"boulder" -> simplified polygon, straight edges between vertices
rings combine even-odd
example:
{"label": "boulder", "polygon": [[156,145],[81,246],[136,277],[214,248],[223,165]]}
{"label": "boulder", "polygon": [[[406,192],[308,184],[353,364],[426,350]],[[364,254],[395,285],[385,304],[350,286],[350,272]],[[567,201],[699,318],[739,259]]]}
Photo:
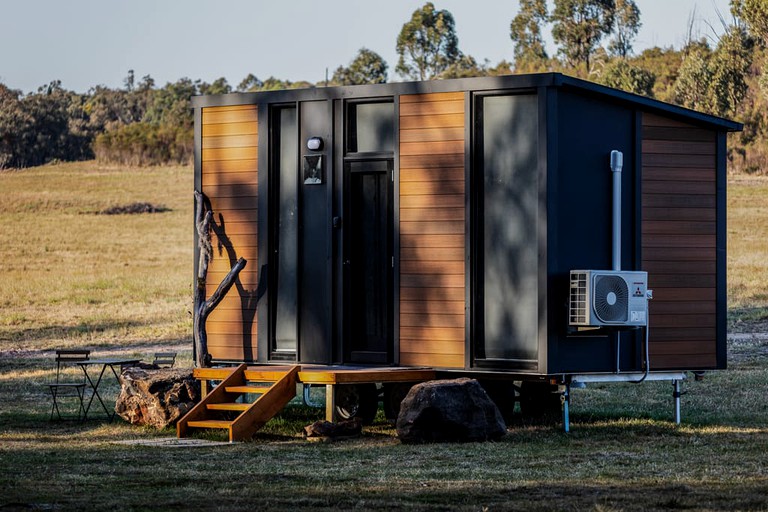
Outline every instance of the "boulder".
{"label": "boulder", "polygon": [[438,380],[421,383],[413,386],[401,404],[396,426],[398,435],[403,443],[445,442],[465,442],[495,440],[505,435],[506,427],[498,408],[488,396],[477,380],[466,378],[451,380]]}
{"label": "boulder", "polygon": [[115,407],[115,413],[130,423],[136,425],[147,425],[162,429],[174,424],[183,416],[200,400],[200,384],[193,376],[191,369],[147,369],[135,367],[124,370],[120,377],[121,389]]}

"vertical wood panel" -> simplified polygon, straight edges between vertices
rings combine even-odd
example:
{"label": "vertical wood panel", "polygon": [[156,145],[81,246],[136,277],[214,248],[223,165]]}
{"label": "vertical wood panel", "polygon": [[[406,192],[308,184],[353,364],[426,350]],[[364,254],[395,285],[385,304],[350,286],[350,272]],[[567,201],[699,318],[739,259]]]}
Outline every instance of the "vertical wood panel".
{"label": "vertical wood panel", "polygon": [[649,272],[649,287],[654,289],[654,299],[650,306],[651,367],[659,370],[715,367],[717,339],[715,316],[716,298],[713,292],[717,279],[714,263],[716,259],[715,229],[716,209],[716,168],[714,164],[717,151],[715,132],[653,114],[643,114],[642,153],[642,251],[645,269]]}
{"label": "vertical wood panel", "polygon": [[[401,273],[400,280],[400,363],[404,365],[422,365],[450,368],[464,368],[465,247],[464,132],[464,93],[436,93],[432,94],[406,95],[400,97],[400,218],[399,224]],[[445,307],[447,300],[452,301],[450,313]]]}
{"label": "vertical wood panel", "polygon": [[214,359],[244,361],[256,361],[258,352],[255,295],[259,276],[258,245],[258,114],[256,105],[203,108],[202,117],[201,163],[202,191],[209,199],[214,213],[214,246],[222,241],[221,250],[215,249],[206,285],[207,297],[214,291],[237,257],[245,257],[247,265],[217,311],[210,316],[207,322],[209,351]]}

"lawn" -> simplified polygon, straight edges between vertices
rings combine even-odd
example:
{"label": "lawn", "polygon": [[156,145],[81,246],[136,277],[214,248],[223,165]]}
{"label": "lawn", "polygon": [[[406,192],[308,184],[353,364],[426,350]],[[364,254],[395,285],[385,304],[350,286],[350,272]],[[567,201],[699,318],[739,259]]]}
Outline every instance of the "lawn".
{"label": "lawn", "polygon": [[[203,448],[169,448],[113,444],[117,440],[168,438],[174,432],[133,427],[121,421],[49,422],[50,403],[45,385],[52,377],[51,349],[62,346],[90,346],[100,355],[117,354],[148,359],[154,351],[167,348],[179,351],[182,365],[191,365],[192,173],[190,168],[111,169],[88,162],[1,173],[0,249],[0,510],[48,510],[119,509],[124,510],[308,510],[324,508],[379,510],[753,510],[768,510],[768,336],[742,334],[729,339],[729,369],[684,384],[683,425],[674,426],[670,383],[595,385],[572,391],[572,432],[565,435],[557,425],[516,424],[501,442],[420,446],[402,445],[382,416],[356,440],[324,444],[309,443],[300,436],[301,427],[323,416],[322,411],[293,403],[251,442]],[[729,321],[734,333],[764,330],[768,300],[765,283],[768,241],[768,180],[734,179],[729,182]],[[171,209],[165,213],[107,216],[99,211],[134,202],[151,202]]]}

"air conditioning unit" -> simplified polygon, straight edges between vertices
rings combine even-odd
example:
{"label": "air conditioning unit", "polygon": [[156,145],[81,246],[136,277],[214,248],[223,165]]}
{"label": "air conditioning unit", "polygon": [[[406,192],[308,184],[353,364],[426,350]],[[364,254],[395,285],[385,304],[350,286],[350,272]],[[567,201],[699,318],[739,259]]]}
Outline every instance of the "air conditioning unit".
{"label": "air conditioning unit", "polygon": [[647,290],[648,277],[646,272],[634,271],[571,270],[570,275],[569,314],[569,325],[576,327],[638,327],[647,325],[647,307],[648,303]]}

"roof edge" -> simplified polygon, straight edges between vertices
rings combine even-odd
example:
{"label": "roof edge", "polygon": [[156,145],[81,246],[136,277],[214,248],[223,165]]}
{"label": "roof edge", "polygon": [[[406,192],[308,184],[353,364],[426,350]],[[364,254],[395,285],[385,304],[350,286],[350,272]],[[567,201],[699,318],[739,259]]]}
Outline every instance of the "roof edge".
{"label": "roof edge", "polygon": [[742,131],[743,124],[735,121],[690,109],[655,99],[613,88],[567,75],[559,74],[556,80],[558,86],[575,88],[606,96],[611,96],[620,100],[643,105],[650,110],[670,114],[703,123],[717,126],[732,132]]}
{"label": "roof edge", "polygon": [[200,96],[193,96],[190,101],[193,108],[265,103],[275,103],[337,99],[353,99],[372,98],[406,94],[421,94],[443,92],[474,91],[478,92],[508,89],[535,89],[541,87],[557,87],[575,89],[639,106],[648,110],[678,117],[698,123],[712,126],[729,131],[741,131],[744,125],[737,122],[613,88],[559,73],[552,72],[548,73],[524,74],[408,82],[393,82],[382,84],[320,87]]}

